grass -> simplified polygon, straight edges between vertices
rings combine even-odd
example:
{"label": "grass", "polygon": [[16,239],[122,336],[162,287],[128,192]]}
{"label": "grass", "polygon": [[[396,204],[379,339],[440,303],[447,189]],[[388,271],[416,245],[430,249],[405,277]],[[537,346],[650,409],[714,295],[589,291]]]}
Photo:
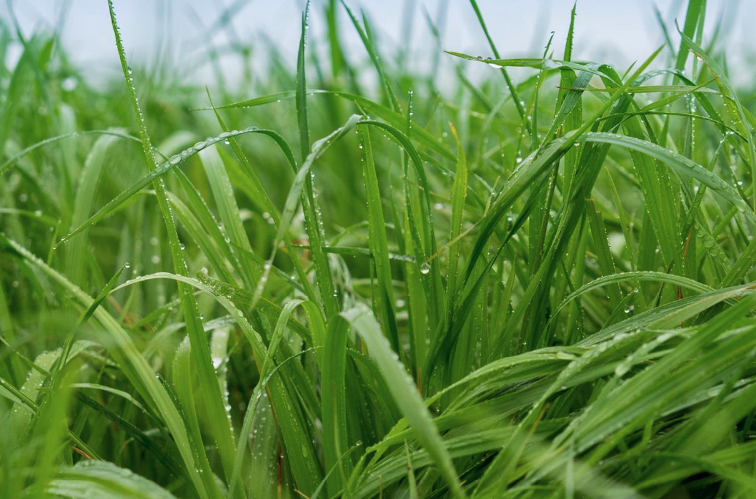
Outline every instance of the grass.
{"label": "grass", "polygon": [[[430,72],[415,71],[406,46],[392,52],[353,2],[331,0],[304,7],[297,65],[282,60],[273,44],[266,73],[244,72],[234,84],[222,80],[219,57],[236,57],[249,69],[249,47],[208,48],[206,61],[219,78],[208,90],[184,81],[163,61],[142,68],[129,62],[111,1],[110,16],[123,78],[95,88],[69,60],[54,32],[24,38],[13,17],[0,24],[0,367],[0,497],[194,498],[551,497],[747,498],[756,495],[756,331],[753,268],[756,263],[756,157],[752,89],[732,86],[722,48],[727,26],[718,20],[712,37],[704,36],[708,13],[705,0],[689,0],[677,26],[659,25],[667,43],[628,69],[573,58],[576,6],[567,34],[549,38],[541,55],[513,60],[496,47],[476,0],[469,3],[493,58],[445,48],[434,16],[426,15]],[[346,56],[340,36],[344,25],[356,29],[362,55]],[[326,38],[307,39],[309,15],[325,20]],[[227,30],[234,5],[212,27]],[[467,76],[473,67],[483,70],[479,81]],[[22,49],[17,62],[10,64],[13,47]]]}

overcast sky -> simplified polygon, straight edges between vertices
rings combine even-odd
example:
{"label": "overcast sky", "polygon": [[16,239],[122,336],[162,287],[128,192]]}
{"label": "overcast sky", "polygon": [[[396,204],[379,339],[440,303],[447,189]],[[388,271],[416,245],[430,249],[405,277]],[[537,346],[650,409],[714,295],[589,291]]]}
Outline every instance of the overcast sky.
{"label": "overcast sky", "polygon": [[[114,0],[129,57],[136,62],[154,58],[161,40],[168,40],[168,52],[173,65],[192,64],[210,41],[219,47],[228,43],[228,30],[218,30],[211,36],[206,35],[227,5],[240,5],[233,16],[233,36],[243,43],[258,47],[267,38],[273,40],[291,67],[295,64],[303,0]],[[674,20],[684,21],[685,0],[578,0],[575,57],[609,62],[620,68],[636,60],[643,60],[662,43],[663,37],[654,13],[655,4],[674,35]],[[433,47],[423,12],[438,20],[439,5],[448,5],[443,40],[444,49],[486,56],[491,56],[468,0],[346,0],[353,10],[365,9],[381,39],[380,48],[387,53],[406,43],[402,38],[402,26],[406,11],[412,11],[411,47],[417,61]],[[26,36],[38,29],[52,29],[60,20],[64,8],[63,40],[74,61],[95,79],[117,74],[117,58],[105,0],[13,0],[14,9]],[[573,0],[478,0],[492,35],[503,57],[539,56],[551,32],[555,32],[556,53],[561,54]],[[727,36],[735,54],[752,45],[754,31],[749,25],[756,17],[756,0],[708,0],[708,19],[713,22],[723,13],[732,21]],[[360,41],[341,10],[343,44],[357,57],[364,56]],[[325,23],[321,7],[324,0],[314,0],[311,18],[312,34],[316,39],[322,35]],[[202,84],[213,82],[206,67],[195,71]],[[0,17],[9,20],[8,6],[2,1]],[[232,60],[224,70],[234,73]]]}

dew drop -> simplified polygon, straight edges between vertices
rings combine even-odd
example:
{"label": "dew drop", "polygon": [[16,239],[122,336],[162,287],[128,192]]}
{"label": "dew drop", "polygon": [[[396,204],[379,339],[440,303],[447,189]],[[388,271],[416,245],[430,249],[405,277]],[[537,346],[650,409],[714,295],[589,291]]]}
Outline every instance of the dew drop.
{"label": "dew drop", "polygon": [[62,81],[61,86],[64,91],[69,92],[73,91],[77,86],[78,83],[76,79],[72,77],[67,77]]}

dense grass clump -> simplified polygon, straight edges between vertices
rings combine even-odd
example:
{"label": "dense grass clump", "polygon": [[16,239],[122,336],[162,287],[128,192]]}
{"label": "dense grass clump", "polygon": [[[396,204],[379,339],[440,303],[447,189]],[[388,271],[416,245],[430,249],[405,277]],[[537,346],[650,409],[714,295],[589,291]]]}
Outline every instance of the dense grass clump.
{"label": "dense grass clump", "polygon": [[[470,1],[493,58],[443,51],[434,22],[428,17],[431,72],[415,73],[406,53],[386,54],[368,21],[345,2],[331,0],[312,9],[329,27],[318,51],[307,45],[307,5],[295,74],[271,51],[266,74],[245,70],[236,85],[220,80],[208,90],[176,79],[166,68],[129,67],[112,3],[109,10],[124,79],[93,88],[62,52],[53,33],[24,38],[9,20],[0,29],[0,497],[394,498],[752,497],[756,496],[756,326],[752,268],[756,262],[756,144],[750,100],[734,90],[717,44],[703,37],[707,2],[690,0],[678,27],[663,27],[667,44],[629,69],[573,59],[574,9],[569,32],[549,41],[540,58],[508,59],[494,45],[475,0]],[[365,57],[359,63],[344,56],[339,17],[357,30]],[[249,69],[249,48],[228,48]],[[12,67],[7,63],[13,45],[23,53]],[[457,68],[456,80],[438,82],[449,68]],[[484,74],[480,82],[466,75],[479,65]],[[211,49],[207,61],[217,65],[219,51]]]}

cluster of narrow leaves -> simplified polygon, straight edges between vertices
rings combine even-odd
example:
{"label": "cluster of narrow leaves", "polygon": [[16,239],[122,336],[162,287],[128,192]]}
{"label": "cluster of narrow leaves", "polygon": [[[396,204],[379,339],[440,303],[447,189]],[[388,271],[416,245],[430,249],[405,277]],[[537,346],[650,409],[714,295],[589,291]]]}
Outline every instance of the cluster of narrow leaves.
{"label": "cluster of narrow leaves", "polygon": [[[426,14],[431,71],[415,71],[407,46],[388,53],[365,15],[358,15],[344,0],[323,5],[327,50],[311,50],[307,43],[309,4],[305,9],[295,72],[271,44],[266,75],[252,71],[248,46],[211,47],[204,62],[218,72],[212,92],[195,88],[165,60],[132,72],[111,1],[110,16],[123,78],[105,90],[92,87],[68,61],[54,34],[25,37],[12,18],[0,31],[0,497],[202,498],[541,497],[752,497],[756,492],[756,442],[751,436],[756,412],[756,297],[749,282],[756,259],[755,118],[731,84],[715,42],[703,39],[706,1],[690,0],[676,31],[661,23],[666,45],[622,74],[610,65],[573,60],[574,7],[564,46],[546,39],[542,58],[502,59],[475,0],[469,2],[494,58],[442,51],[440,18]],[[360,65],[347,59],[339,37],[345,23],[356,30],[366,57]],[[224,79],[219,57],[235,57],[243,70],[237,91]],[[238,1],[220,13],[207,33],[230,28]],[[22,54],[11,68],[9,52],[18,45]],[[480,67],[480,80],[467,76]]]}

